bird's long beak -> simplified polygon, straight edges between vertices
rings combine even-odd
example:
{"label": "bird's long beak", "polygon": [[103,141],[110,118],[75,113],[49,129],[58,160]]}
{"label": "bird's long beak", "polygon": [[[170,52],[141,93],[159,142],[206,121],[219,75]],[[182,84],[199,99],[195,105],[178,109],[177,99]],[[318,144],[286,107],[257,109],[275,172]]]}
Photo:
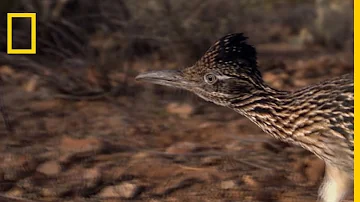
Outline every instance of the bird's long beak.
{"label": "bird's long beak", "polygon": [[182,75],[181,71],[177,70],[161,70],[159,71],[153,71],[140,74],[134,79],[138,80],[148,82],[161,85],[180,88],[186,88],[188,81],[187,83]]}

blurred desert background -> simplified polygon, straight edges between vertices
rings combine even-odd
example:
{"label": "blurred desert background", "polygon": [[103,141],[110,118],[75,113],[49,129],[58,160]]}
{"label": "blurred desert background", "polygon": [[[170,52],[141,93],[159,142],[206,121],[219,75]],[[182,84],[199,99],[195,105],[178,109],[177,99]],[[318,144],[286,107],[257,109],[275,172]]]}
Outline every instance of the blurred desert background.
{"label": "blurred desert background", "polygon": [[[0,5],[0,132],[0,201],[117,201],[230,202],[234,201],[315,202],[324,170],[323,162],[301,148],[282,143],[268,136],[247,119],[228,109],[206,102],[187,92],[134,81],[136,74],[149,70],[186,67],[193,64],[215,40],[228,33],[243,32],[257,49],[259,66],[265,81],[277,89],[292,90],[353,71],[353,1],[343,0],[162,0],[1,0]],[[6,50],[7,40],[6,15],[10,12],[37,12],[37,55],[7,55]],[[30,21],[26,19],[13,19],[13,48],[30,48]]]}

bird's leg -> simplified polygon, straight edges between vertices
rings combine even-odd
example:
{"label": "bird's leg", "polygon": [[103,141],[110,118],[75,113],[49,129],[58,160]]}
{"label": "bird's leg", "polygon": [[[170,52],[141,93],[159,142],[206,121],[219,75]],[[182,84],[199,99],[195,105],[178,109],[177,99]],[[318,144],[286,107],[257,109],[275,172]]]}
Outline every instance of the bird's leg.
{"label": "bird's leg", "polygon": [[326,167],[325,173],[324,180],[320,188],[319,193],[320,201],[325,202],[339,202],[343,200],[346,196],[348,193],[352,192],[351,190],[353,187],[353,179],[346,171],[342,170],[339,169],[331,165],[327,164]]}

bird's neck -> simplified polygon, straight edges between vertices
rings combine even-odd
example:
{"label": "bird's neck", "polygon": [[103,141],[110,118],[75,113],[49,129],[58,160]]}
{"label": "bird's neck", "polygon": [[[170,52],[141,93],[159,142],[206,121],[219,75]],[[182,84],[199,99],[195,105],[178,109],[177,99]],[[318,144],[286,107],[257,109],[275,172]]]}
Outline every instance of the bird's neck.
{"label": "bird's neck", "polygon": [[293,129],[293,125],[291,125],[292,111],[290,106],[294,100],[291,97],[291,92],[279,91],[274,89],[267,86],[264,86],[261,90],[257,91],[251,95],[247,97],[243,97],[240,99],[234,99],[229,107],[241,114],[245,116],[257,125],[264,131],[277,138],[285,140],[291,135]]}

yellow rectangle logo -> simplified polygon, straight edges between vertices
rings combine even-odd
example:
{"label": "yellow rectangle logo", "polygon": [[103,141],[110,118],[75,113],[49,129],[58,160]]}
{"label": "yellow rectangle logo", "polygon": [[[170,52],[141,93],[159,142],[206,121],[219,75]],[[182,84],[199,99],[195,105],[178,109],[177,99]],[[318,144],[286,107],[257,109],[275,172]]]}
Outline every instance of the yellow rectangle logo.
{"label": "yellow rectangle logo", "polygon": [[[36,13],[7,13],[7,53],[10,54],[36,54]],[[29,49],[13,49],[12,38],[12,31],[13,33],[12,26],[12,19],[15,18],[30,18],[31,22],[31,48]]]}

